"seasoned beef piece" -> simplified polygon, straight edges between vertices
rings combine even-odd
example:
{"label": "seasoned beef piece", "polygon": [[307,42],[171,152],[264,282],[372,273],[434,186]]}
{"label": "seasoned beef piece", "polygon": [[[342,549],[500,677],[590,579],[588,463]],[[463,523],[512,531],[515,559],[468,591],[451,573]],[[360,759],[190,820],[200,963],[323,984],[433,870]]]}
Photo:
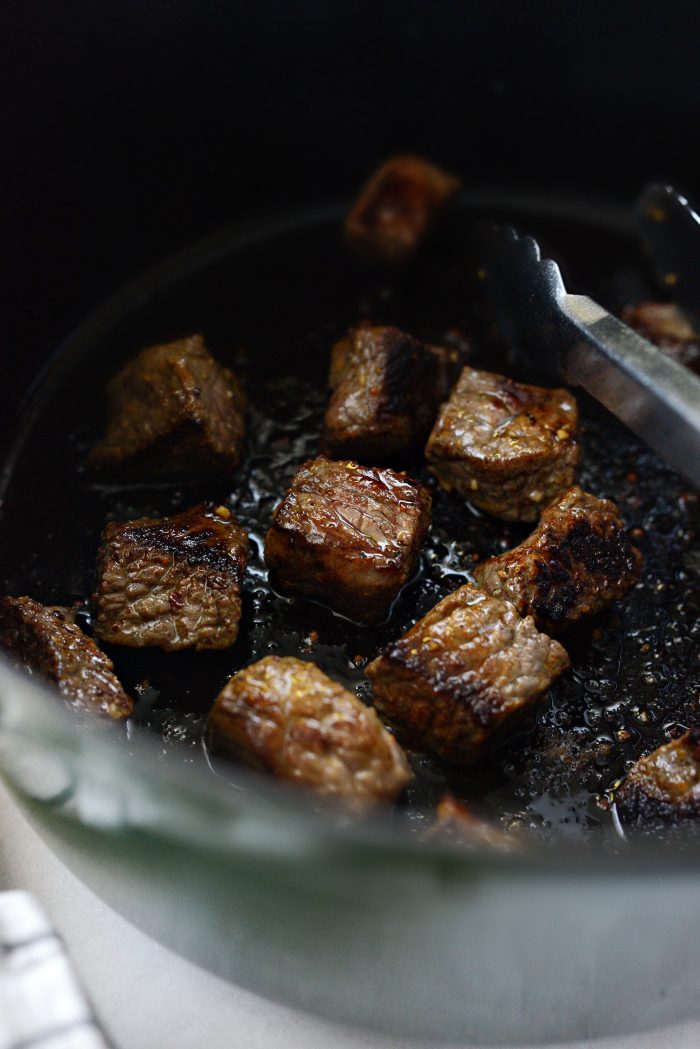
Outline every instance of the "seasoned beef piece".
{"label": "seasoned beef piece", "polygon": [[382,620],[395,596],[417,571],[420,549],[430,526],[431,498],[427,490],[402,473],[319,457],[301,466],[282,502],[276,507],[265,545],[265,558],[275,585],[284,590],[323,601],[352,618],[366,622]]}
{"label": "seasoned beef piece", "polygon": [[348,242],[357,255],[368,261],[396,265],[404,263],[413,256],[430,232],[437,218],[460,187],[460,181],[418,157],[408,155],[393,157],[382,164],[365,185],[345,221],[345,234]]}
{"label": "seasoned beef piece", "polygon": [[449,794],[444,794],[436,808],[436,817],[426,830],[424,838],[448,841],[470,848],[493,849],[503,852],[511,852],[518,851],[519,845],[515,838],[508,836],[497,826],[483,820],[470,810],[466,804]]}
{"label": "seasoned beef piece", "polygon": [[657,345],[664,353],[695,371],[700,372],[700,335],[682,309],[673,303],[653,302],[645,302],[635,306],[627,306],[622,313],[622,320],[645,338]]}
{"label": "seasoned beef piece", "polygon": [[113,378],[108,385],[109,415],[106,437],[91,452],[88,461],[94,467],[126,467],[141,473],[191,474],[232,472],[242,457],[245,428],[245,399],[241,386],[232,372],[218,364],[205,347],[199,334],[178,341],[145,349]]}
{"label": "seasoned beef piece", "polygon": [[247,556],[247,535],[227,508],[203,504],[175,516],[161,519],[141,518],[125,522],[111,522],[105,528],[97,565],[97,590],[93,598],[96,615],[95,632],[102,640],[132,647],[157,646],[169,651],[184,649],[218,649],[230,647],[236,641],[241,613],[241,588]]}
{"label": "seasoned beef piece", "polygon": [[642,826],[647,823],[662,822],[670,823],[700,819],[700,729],[691,729],[678,739],[659,747],[647,756],[636,762],[615,794],[615,802],[618,815],[623,824]]}
{"label": "seasoned beef piece", "polygon": [[0,645],[15,661],[26,669],[55,684],[65,699],[76,709],[93,711],[117,719],[127,717],[132,713],[133,702],[123,689],[114,672],[113,663],[79,627],[72,612],[65,607],[45,606],[27,596],[18,598],[6,597],[0,600]]}
{"label": "seasoned beef piece", "polygon": [[545,509],[536,530],[519,546],[476,567],[474,574],[476,581],[491,594],[511,601],[522,615],[531,614],[540,629],[556,632],[600,611],[623,596],[636,582],[640,574],[642,556],[629,540],[614,502],[599,499],[574,486]]}
{"label": "seasoned beef piece", "polygon": [[531,707],[553,681],[570,663],[563,646],[537,631],[531,618],[522,619],[510,603],[493,597],[469,583],[446,597],[367,668],[367,673],[373,683],[376,709],[409,741],[455,763],[469,763],[504,734],[524,711]]}
{"label": "seasoned beef piece", "polygon": [[524,385],[502,376],[465,367],[450,398],[441,410],[427,444],[426,455],[431,468],[443,488],[456,491],[487,512],[507,520],[536,520],[542,507],[573,483],[580,456],[580,447],[576,437],[578,418],[576,402],[567,391]]}
{"label": "seasoned beef piece", "polygon": [[451,353],[443,349],[424,345],[393,327],[358,327],[337,343],[332,352],[330,382],[333,393],[325,415],[323,448],[330,455],[355,458],[367,461],[383,461],[402,454],[426,440],[438,409],[448,390]]}
{"label": "seasoned beef piece", "polygon": [[323,794],[343,798],[357,809],[395,798],[412,777],[403,750],[383,726],[374,710],[365,706],[356,696],[328,677],[313,664],[290,657],[267,657],[234,674],[217,698],[208,718],[209,739],[213,749],[233,758],[240,758],[283,779],[292,781]]}

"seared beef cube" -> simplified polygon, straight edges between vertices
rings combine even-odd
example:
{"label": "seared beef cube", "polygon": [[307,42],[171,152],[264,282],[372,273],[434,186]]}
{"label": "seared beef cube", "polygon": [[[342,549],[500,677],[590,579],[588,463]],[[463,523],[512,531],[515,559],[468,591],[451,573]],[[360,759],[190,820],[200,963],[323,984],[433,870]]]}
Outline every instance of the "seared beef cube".
{"label": "seared beef cube", "polygon": [[320,600],[356,620],[374,622],[382,619],[396,595],[417,571],[420,549],[430,526],[431,498],[426,490],[403,473],[319,457],[301,466],[282,502],[275,509],[265,545],[265,559],[275,585],[285,591]]}
{"label": "seared beef cube", "polygon": [[313,664],[290,657],[267,657],[234,674],[217,698],[208,718],[209,741],[213,749],[227,756],[241,759],[282,779],[291,781],[325,795],[340,797],[359,810],[374,803],[394,799],[412,777],[403,750],[384,727],[373,709],[366,707],[356,696],[328,677]]}
{"label": "seared beef cube", "polygon": [[412,257],[431,231],[436,220],[460,187],[460,181],[415,155],[392,157],[381,165],[364,187],[346,219],[345,226],[346,239],[357,255],[368,261],[395,265],[404,263]]}
{"label": "seared beef cube", "polygon": [[106,437],[93,449],[88,461],[94,467],[126,467],[138,473],[180,474],[227,473],[236,469],[242,456],[245,431],[245,398],[239,382],[231,371],[219,365],[205,347],[199,334],[178,341],[145,349],[113,378],[108,385],[109,415]]}
{"label": "seared beef cube", "polygon": [[514,838],[507,835],[497,826],[482,819],[469,809],[467,805],[450,794],[444,794],[436,808],[435,820],[430,824],[425,833],[424,838],[448,841],[464,847],[480,849],[492,849],[508,852],[518,850],[518,843]]}
{"label": "seared beef cube", "polygon": [[536,520],[543,506],[573,483],[580,457],[580,448],[577,438],[578,414],[575,400],[566,390],[541,388],[517,383],[506,377],[465,367],[450,398],[441,410],[427,444],[426,455],[431,468],[443,488],[456,491],[487,512],[507,520]]}
{"label": "seared beef cube", "polygon": [[323,439],[324,450],[330,455],[354,458],[366,461],[383,461],[402,454],[425,441],[441,402],[449,390],[450,352],[436,347],[426,346],[393,327],[358,327],[337,343],[332,352],[330,384],[334,391],[326,412]]}
{"label": "seared beef cube", "polygon": [[700,820],[700,729],[692,729],[679,738],[658,748],[636,762],[615,794],[615,802],[618,815],[623,824],[643,826],[648,823],[694,821]]}
{"label": "seared beef cube", "polygon": [[117,719],[127,717],[132,713],[133,701],[125,692],[115,674],[113,663],[77,625],[74,614],[66,607],[45,606],[27,596],[18,598],[6,597],[0,600],[0,645],[14,661],[29,671],[53,683],[73,708],[94,712]]}
{"label": "seared beef cube", "polygon": [[521,544],[505,554],[490,559],[474,569],[475,580],[491,594],[511,601],[522,615],[531,614],[541,629],[556,632],[595,614],[623,596],[635,583],[640,575],[642,558],[627,536],[614,502],[599,499],[574,486],[545,509],[537,529]]}
{"label": "seared beef cube", "polygon": [[373,683],[376,709],[411,743],[455,763],[467,763],[480,756],[487,747],[496,743],[527,709],[531,707],[555,678],[569,666],[569,659],[561,644],[538,632],[531,618],[522,618],[510,603],[493,597],[469,583],[446,597],[367,668],[367,673]]}
{"label": "seared beef cube", "polygon": [[659,302],[645,302],[635,306],[627,306],[622,313],[622,320],[645,338],[653,343],[667,355],[694,370],[700,372],[700,334],[693,326],[688,316],[676,304]]}
{"label": "seared beef cube", "polygon": [[241,588],[247,556],[247,535],[227,508],[203,504],[175,516],[161,519],[141,518],[125,522],[112,522],[105,527],[97,568],[97,590],[93,598],[96,615],[95,633],[105,641],[132,647],[157,646],[169,651],[184,649],[222,649],[233,645],[237,637],[241,612]]}

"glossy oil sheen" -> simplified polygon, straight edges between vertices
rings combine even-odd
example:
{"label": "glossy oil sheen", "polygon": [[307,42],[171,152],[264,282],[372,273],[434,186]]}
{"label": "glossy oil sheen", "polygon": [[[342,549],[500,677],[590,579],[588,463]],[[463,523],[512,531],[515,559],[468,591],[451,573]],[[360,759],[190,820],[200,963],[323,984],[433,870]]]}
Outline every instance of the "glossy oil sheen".
{"label": "glossy oil sheen", "polygon": [[[81,604],[86,628],[100,531],[107,520],[177,512],[207,497],[228,504],[252,537],[240,636],[230,651],[198,654],[108,648],[122,682],[139,700],[134,722],[160,734],[162,762],[186,764],[208,760],[202,741],[206,712],[230,674],[266,654],[301,655],[370,701],[363,667],[449,591],[469,579],[474,562],[517,544],[531,529],[489,518],[435,487],[418,456],[406,466],[434,489],[433,529],[424,549],[420,574],[400,595],[386,624],[363,628],[316,604],[275,594],[268,585],[261,549],[272,512],[299,464],[316,453],[324,406],[330,346],[349,326],[362,319],[398,325],[417,337],[456,348],[470,364],[537,381],[536,369],[508,363],[497,341],[482,332],[469,300],[459,248],[445,240],[417,269],[393,281],[359,273],[345,256],[335,221],[308,220],[233,246],[223,261],[195,267],[124,315],[102,325],[84,347],[73,347],[45,379],[5,488],[0,521],[0,578],[3,591],[54,603]],[[471,801],[475,810],[515,833],[585,838],[602,831],[613,840],[608,794],[631,760],[697,721],[700,698],[700,557],[694,539],[698,502],[684,483],[598,406],[578,394],[584,424],[582,485],[596,495],[615,499],[646,560],[640,585],[609,613],[565,639],[574,667],[556,684],[527,727],[496,754],[467,770],[455,770],[420,754],[410,755],[418,777],[396,806],[411,828],[419,830],[431,819],[434,805],[446,788]],[[84,456],[103,431],[105,380],[143,346],[183,336],[201,331],[210,350],[242,378],[250,399],[248,456],[236,475],[224,484],[118,486],[105,477],[97,481],[83,469]],[[562,265],[572,289],[591,294],[613,310],[653,292],[633,242],[623,233],[569,219],[524,219],[514,212],[505,216],[536,235]],[[236,767],[214,760],[211,771],[235,782]]]}

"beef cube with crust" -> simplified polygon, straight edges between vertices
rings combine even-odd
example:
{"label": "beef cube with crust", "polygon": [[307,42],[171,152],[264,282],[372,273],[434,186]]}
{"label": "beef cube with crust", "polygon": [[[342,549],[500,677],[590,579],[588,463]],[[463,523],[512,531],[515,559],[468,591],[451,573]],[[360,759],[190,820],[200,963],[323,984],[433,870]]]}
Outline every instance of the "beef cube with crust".
{"label": "beef cube with crust", "polygon": [[71,610],[64,607],[43,605],[28,596],[6,597],[0,600],[0,645],[11,658],[25,669],[54,684],[69,704],[77,710],[94,712],[117,719],[128,717],[132,713],[133,701],[125,692],[115,674],[113,663],[79,627]]}
{"label": "beef cube with crust", "polygon": [[612,501],[599,499],[574,486],[545,509],[536,530],[520,545],[477,566],[473,573],[476,581],[491,594],[511,601],[522,615],[531,614],[540,629],[555,633],[595,614],[622,597],[635,584],[640,575],[642,558],[628,537],[616,506]]}
{"label": "beef cube with crust", "polygon": [[615,803],[618,816],[623,824],[642,827],[646,824],[661,823],[676,823],[700,820],[700,729],[691,729],[679,738],[658,748],[636,762],[615,794]]}
{"label": "beef cube with crust", "polygon": [[477,758],[490,746],[499,741],[525,711],[532,707],[554,679],[569,666],[569,658],[560,644],[537,630],[531,617],[521,618],[512,605],[468,583],[442,600],[401,638],[391,644],[366,670],[373,684],[375,706],[383,717],[397,727],[400,737],[453,763],[465,764]]}
{"label": "beef cube with crust", "polygon": [[365,185],[344,222],[346,240],[357,256],[369,262],[396,265],[404,264],[412,257],[431,232],[436,221],[460,188],[459,180],[417,156],[402,155],[390,158],[381,165]]}
{"label": "beef cube with crust", "polygon": [[456,491],[487,512],[507,520],[536,521],[543,506],[573,484],[580,458],[580,446],[577,439],[578,415],[575,399],[565,389],[547,389],[518,383],[504,376],[465,367],[449,400],[442,407],[427,444],[426,454],[430,467],[443,488]]}
{"label": "beef cube with crust", "polygon": [[521,845],[515,838],[504,833],[499,827],[480,818],[462,801],[448,793],[441,798],[436,807],[435,818],[423,835],[424,839],[437,839],[474,849],[486,849],[507,852],[519,851]]}
{"label": "beef cube with crust", "polygon": [[90,453],[88,464],[96,468],[126,468],[137,473],[185,475],[232,472],[242,458],[245,433],[245,396],[235,374],[217,363],[206,348],[201,335],[193,335],[174,342],[145,349],[112,378],[108,386],[109,414],[106,436]]}
{"label": "beef cube with crust", "polygon": [[274,584],[282,590],[320,600],[356,620],[371,622],[382,620],[395,596],[417,571],[420,550],[430,525],[431,498],[427,490],[402,473],[319,457],[301,466],[282,502],[275,509],[265,545],[265,558]]}
{"label": "beef cube with crust", "polygon": [[402,749],[382,724],[374,710],[365,706],[355,695],[328,677],[313,664],[295,658],[270,656],[252,664],[232,677],[217,698],[207,720],[211,748],[229,757],[241,759],[278,777],[309,788],[321,794],[343,799],[353,807],[361,809],[378,802],[393,800],[413,777]]}
{"label": "beef cube with crust", "polygon": [[327,455],[379,462],[402,455],[427,438],[439,406],[449,389],[451,353],[447,350],[425,345],[394,327],[378,327],[360,326],[350,332],[333,347],[331,361],[330,382],[333,392],[325,416],[322,444]]}
{"label": "beef cube with crust", "polygon": [[622,320],[645,338],[655,344],[662,352],[695,371],[700,372],[700,334],[694,327],[690,319],[679,306],[673,303],[648,301],[635,306],[627,306],[621,314]]}
{"label": "beef cube with crust", "polygon": [[108,523],[104,531],[97,566],[97,588],[93,598],[96,634],[105,641],[131,647],[157,646],[169,651],[184,649],[222,649],[233,645],[237,637],[241,612],[241,590],[247,555],[247,534],[226,507],[203,504],[174,516],[162,519],[142,518],[129,521]]}

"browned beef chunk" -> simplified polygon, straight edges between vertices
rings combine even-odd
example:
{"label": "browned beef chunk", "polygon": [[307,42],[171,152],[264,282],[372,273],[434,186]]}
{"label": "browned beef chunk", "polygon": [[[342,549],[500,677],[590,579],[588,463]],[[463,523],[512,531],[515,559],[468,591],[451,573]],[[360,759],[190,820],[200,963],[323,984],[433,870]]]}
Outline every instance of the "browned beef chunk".
{"label": "browned beef chunk", "polygon": [[88,461],[95,468],[124,467],[140,473],[177,474],[226,473],[234,470],[242,457],[245,429],[245,399],[241,386],[232,372],[220,366],[206,349],[199,334],[178,341],[145,349],[113,378],[108,386],[109,416],[106,437],[93,450]]}
{"label": "browned beef chunk", "polygon": [[430,525],[431,501],[429,493],[405,474],[386,469],[364,467],[349,461],[337,462],[321,457],[304,464],[295,475],[288,493],[274,511],[272,525],[266,537],[265,557],[274,584],[283,590],[320,600],[354,619],[372,623],[383,618],[396,595],[417,571],[420,549]]}
{"label": "browned beef chunk", "polygon": [[416,445],[424,442],[434,421],[439,405],[449,390],[450,351],[424,345],[393,327],[358,327],[337,343],[332,352],[330,383],[333,393],[325,415],[323,446],[328,455],[378,462],[400,456]]}
{"label": "browned beef chunk", "polygon": [[5,597],[0,602],[0,644],[9,656],[26,669],[53,683],[71,706],[117,719],[130,716],[134,702],[125,692],[115,674],[112,662],[79,627],[72,612],[65,607],[45,606],[29,597]]}
{"label": "browned beef chunk", "polygon": [[161,519],[142,518],[125,522],[112,522],[105,528],[97,566],[97,588],[93,601],[96,614],[95,631],[102,640],[132,647],[157,646],[169,651],[184,649],[218,649],[230,647],[236,641],[241,613],[241,588],[247,556],[247,535],[227,508],[201,505],[175,516]]}
{"label": "browned beef chunk", "polygon": [[478,817],[467,805],[450,794],[445,794],[436,807],[436,816],[434,821],[428,828],[424,837],[430,839],[438,839],[451,842],[468,848],[479,849],[494,849],[505,852],[517,851],[520,845],[515,838],[507,835],[498,827]]}
{"label": "browned beef chunk", "polygon": [[645,338],[657,345],[664,353],[696,371],[700,372],[700,335],[682,309],[673,303],[653,302],[645,302],[635,306],[627,306],[622,313],[622,320]]}
{"label": "browned beef chunk", "polygon": [[437,218],[460,187],[460,181],[418,157],[408,155],[393,157],[383,163],[363,188],[346,219],[345,230],[347,241],[358,256],[369,261],[395,265],[404,263],[413,256],[430,232]]}
{"label": "browned beef chunk", "polygon": [[491,594],[510,600],[522,615],[531,614],[541,629],[555,632],[591,616],[622,597],[634,584],[640,575],[642,558],[627,536],[614,502],[598,499],[575,485],[545,509],[537,529],[521,544],[505,554],[489,559],[474,570],[475,580]]}
{"label": "browned beef chunk", "polygon": [[280,778],[294,782],[323,794],[343,798],[356,808],[394,799],[412,777],[402,749],[382,725],[374,710],[365,706],[356,696],[329,678],[313,664],[289,657],[267,657],[235,674],[220,693],[209,715],[208,725],[210,742],[213,749],[230,757],[239,758]]}
{"label": "browned beef chunk", "polygon": [[662,746],[635,763],[615,795],[616,808],[621,821],[628,825],[641,825],[662,821],[675,823],[687,820],[697,821],[700,817],[700,729],[691,729],[678,739]]}
{"label": "browned beef chunk", "polygon": [[580,448],[577,438],[578,413],[575,399],[564,389],[548,389],[520,384],[502,376],[465,367],[449,400],[443,405],[427,444],[426,455],[430,466],[443,488],[456,491],[487,512],[507,520],[535,520],[546,503],[569,487],[574,480],[580,456]]}
{"label": "browned beef chunk", "polygon": [[442,600],[399,640],[391,644],[366,670],[374,686],[375,707],[407,740],[454,763],[469,763],[498,740],[523,712],[533,705],[554,679],[570,665],[567,654],[557,642],[538,632],[531,618],[521,618],[512,605],[468,583]]}

